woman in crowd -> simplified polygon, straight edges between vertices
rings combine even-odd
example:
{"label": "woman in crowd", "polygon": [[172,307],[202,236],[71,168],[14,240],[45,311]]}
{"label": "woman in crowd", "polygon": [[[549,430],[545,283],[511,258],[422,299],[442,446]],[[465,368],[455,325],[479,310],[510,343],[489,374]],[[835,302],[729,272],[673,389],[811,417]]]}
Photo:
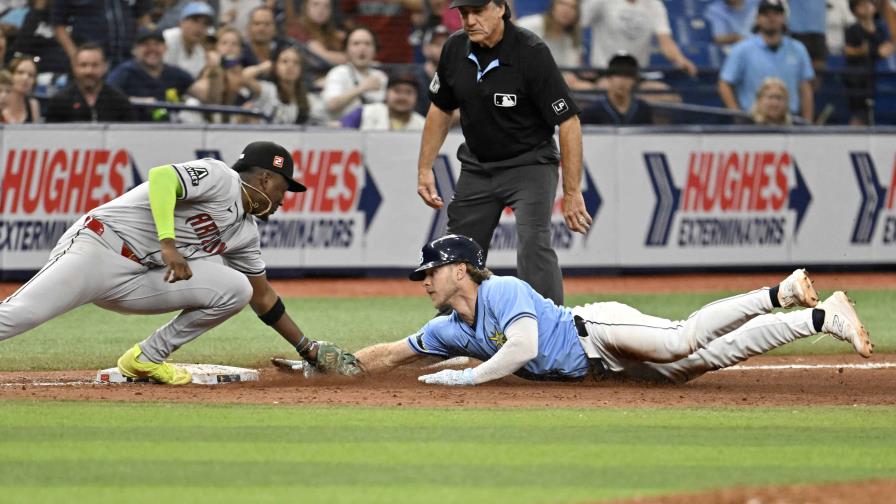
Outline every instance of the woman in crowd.
{"label": "woman in crowd", "polygon": [[[308,121],[310,110],[308,94],[302,78],[302,60],[299,50],[295,47],[287,46],[274,56],[273,63],[267,62],[243,69],[243,76],[246,87],[251,91],[254,97],[252,101],[254,107],[269,116],[272,124],[302,124]],[[259,80],[260,75],[271,73],[271,80]]]}
{"label": "woman in crowd", "polygon": [[352,29],[346,36],[346,51],[348,62],[333,68],[326,76],[322,97],[327,111],[331,120],[338,120],[346,113],[364,104],[384,102],[388,75],[372,66],[377,54],[377,41],[373,32],[368,28],[359,26]]}
{"label": "woman in crowd", "polygon": [[775,77],[770,77],[765,79],[757,92],[756,100],[751,108],[750,113],[754,123],[758,125],[792,125],[792,117],[789,110],[789,96],[786,84],[783,80]]}
{"label": "woman in crowd", "polygon": [[331,0],[304,0],[300,13],[297,15],[294,2],[290,1],[285,2],[285,31],[288,36],[304,44],[311,55],[321,60],[326,66],[333,66],[343,64],[347,61],[343,46],[345,33],[338,28],[333,16]]}
{"label": "woman in crowd", "polygon": [[516,24],[533,32],[544,40],[558,66],[573,68],[580,67],[582,63],[582,34],[579,22],[579,2],[575,0],[551,0],[549,8],[545,12],[520,18]]}
{"label": "woman in crowd", "polygon": [[3,123],[9,124],[28,123],[36,123],[40,121],[40,114],[38,101],[31,96],[35,86],[38,67],[34,57],[21,56],[12,59],[7,67],[11,75],[11,86],[2,115]]}

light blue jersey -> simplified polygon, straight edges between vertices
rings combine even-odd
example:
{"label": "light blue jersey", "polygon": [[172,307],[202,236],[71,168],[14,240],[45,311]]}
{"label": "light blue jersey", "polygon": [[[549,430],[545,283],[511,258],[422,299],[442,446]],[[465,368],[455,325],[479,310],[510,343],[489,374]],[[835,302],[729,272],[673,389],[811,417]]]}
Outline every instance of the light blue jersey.
{"label": "light blue jersey", "polygon": [[418,353],[446,358],[460,356],[466,356],[485,361],[494,355],[506,341],[505,331],[510,324],[524,317],[536,318],[538,326],[538,355],[515,374],[528,379],[572,379],[584,377],[588,370],[588,360],[578,338],[571,310],[565,307],[558,307],[537,293],[525,282],[514,277],[493,276],[478,287],[475,321],[472,327],[462,320],[456,312],[435,318],[429,322],[416,334],[408,337],[408,344]]}
{"label": "light blue jersey", "polygon": [[775,49],[770,48],[759,35],[755,35],[734,45],[721,70],[719,78],[735,87],[738,103],[743,110],[749,110],[763,81],[768,77],[778,77],[785,82],[789,95],[789,108],[792,113],[800,113],[800,102],[799,87],[801,82],[813,79],[815,76],[808,53],[803,44],[788,36],[784,36],[779,47]]}

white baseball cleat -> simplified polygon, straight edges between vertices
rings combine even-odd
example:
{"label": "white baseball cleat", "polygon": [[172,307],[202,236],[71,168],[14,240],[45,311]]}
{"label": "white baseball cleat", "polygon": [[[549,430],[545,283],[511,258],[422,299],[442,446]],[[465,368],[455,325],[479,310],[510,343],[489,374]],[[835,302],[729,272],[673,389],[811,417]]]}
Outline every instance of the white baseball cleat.
{"label": "white baseball cleat", "polygon": [[836,338],[851,343],[859,354],[866,358],[871,356],[873,348],[868,332],[860,321],[853,305],[844,292],[836,291],[817,307],[825,311],[822,332],[830,334]]}
{"label": "white baseball cleat", "polygon": [[782,308],[790,308],[795,306],[799,306],[809,308],[813,308],[817,306],[819,299],[818,295],[813,286],[813,283],[804,268],[795,270],[779,284],[778,299]]}

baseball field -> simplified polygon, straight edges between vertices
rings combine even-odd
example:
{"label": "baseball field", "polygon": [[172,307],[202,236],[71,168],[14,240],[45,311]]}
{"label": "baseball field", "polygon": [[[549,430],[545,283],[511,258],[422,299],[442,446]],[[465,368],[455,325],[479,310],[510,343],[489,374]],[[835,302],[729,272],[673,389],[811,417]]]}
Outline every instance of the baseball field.
{"label": "baseball field", "polygon": [[[357,379],[327,377],[311,380],[275,370],[267,361],[272,355],[293,356],[286,343],[257,320],[249,309],[176,352],[171,361],[236,365],[261,369],[260,382],[174,387],[146,384],[101,385],[91,383],[97,369],[111,367],[122,352],[168,320],[171,316],[121,316],[88,305],[0,345],[0,502],[452,502],[575,503],[583,502],[895,502],[896,482],[896,337],[892,307],[896,305],[896,274],[812,274],[822,299],[836,289],[847,289],[876,345],[872,359],[860,359],[848,345],[830,337],[806,339],[736,367],[709,374],[684,385],[651,385],[631,382],[531,383],[515,378],[469,388],[443,388],[417,383],[418,369],[401,370],[385,377]],[[309,336],[334,341],[349,349],[408,336],[434,313],[417,285],[403,280],[274,282],[289,310]],[[568,278],[567,305],[616,299],[655,315],[680,319],[701,305],[724,295],[778,282],[777,274],[599,278]],[[0,285],[0,298],[17,286]]]}

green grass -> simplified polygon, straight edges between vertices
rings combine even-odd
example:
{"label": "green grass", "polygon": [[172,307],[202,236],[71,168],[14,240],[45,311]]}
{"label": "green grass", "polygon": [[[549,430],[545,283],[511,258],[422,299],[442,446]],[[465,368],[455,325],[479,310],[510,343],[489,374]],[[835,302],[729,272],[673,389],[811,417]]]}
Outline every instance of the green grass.
{"label": "green grass", "polygon": [[3,502],[98,502],[108,500],[132,502],[467,502],[558,503],[699,490],[735,485],[768,485],[891,477],[896,471],[896,438],[890,434],[896,421],[896,409],[844,407],[765,409],[620,409],[512,410],[321,408],[273,406],[54,403],[5,401],[0,409],[0,497]]}
{"label": "green grass", "polygon": [[[86,305],[15,338],[0,343],[0,370],[31,370],[112,367],[121,353],[165,323],[172,316],[124,316]],[[289,311],[308,335],[314,338],[331,340],[353,350],[372,343],[395,340],[413,332],[435,314],[426,297],[409,298],[294,298],[285,300]],[[292,349],[274,332],[262,324],[248,308],[237,316],[182,348],[172,357],[172,361],[205,362],[249,366],[258,365],[274,354],[292,355]],[[570,295],[566,301],[569,306],[600,300],[616,300],[632,305],[646,313],[671,318],[683,318],[700,306],[725,294],[694,294]],[[877,353],[896,352],[896,331],[892,324],[892,307],[896,305],[896,291],[853,291],[849,294],[856,300],[859,311],[875,342]],[[810,338],[779,349],[777,353],[849,353],[850,346],[827,337],[815,345]]]}

